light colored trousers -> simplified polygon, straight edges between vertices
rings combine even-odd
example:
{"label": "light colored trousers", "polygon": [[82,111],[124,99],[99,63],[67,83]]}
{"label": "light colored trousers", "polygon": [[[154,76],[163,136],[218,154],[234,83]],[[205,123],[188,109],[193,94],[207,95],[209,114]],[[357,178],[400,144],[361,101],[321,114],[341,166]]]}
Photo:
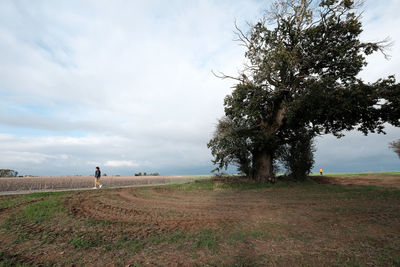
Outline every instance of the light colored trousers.
{"label": "light colored trousers", "polygon": [[99,178],[95,178],[94,183],[94,187],[96,187],[101,185],[99,181],[101,179]]}

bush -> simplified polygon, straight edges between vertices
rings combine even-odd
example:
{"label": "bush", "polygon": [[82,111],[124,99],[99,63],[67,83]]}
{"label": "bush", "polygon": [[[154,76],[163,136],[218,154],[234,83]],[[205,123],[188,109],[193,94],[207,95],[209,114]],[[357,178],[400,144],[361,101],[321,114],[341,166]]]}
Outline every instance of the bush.
{"label": "bush", "polygon": [[283,146],[280,152],[280,161],[285,168],[287,173],[292,179],[300,181],[304,181],[307,177],[311,170],[314,164],[314,156],[315,148],[312,136],[305,134],[298,134],[295,139],[291,140],[287,145]]}
{"label": "bush", "polygon": [[18,172],[10,169],[0,169],[0,177],[16,177],[18,176]]}
{"label": "bush", "polygon": [[137,173],[135,173],[134,176],[159,176],[159,173],[158,172],[152,173],[147,174],[146,172],[143,173],[141,172]]}

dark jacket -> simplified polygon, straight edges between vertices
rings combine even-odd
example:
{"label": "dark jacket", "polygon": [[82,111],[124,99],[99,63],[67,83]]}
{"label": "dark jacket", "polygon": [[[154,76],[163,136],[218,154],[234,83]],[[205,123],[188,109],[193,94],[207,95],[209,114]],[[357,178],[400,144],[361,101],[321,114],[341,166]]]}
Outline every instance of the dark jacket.
{"label": "dark jacket", "polygon": [[95,172],[95,178],[100,178],[101,174],[100,170],[97,169]]}

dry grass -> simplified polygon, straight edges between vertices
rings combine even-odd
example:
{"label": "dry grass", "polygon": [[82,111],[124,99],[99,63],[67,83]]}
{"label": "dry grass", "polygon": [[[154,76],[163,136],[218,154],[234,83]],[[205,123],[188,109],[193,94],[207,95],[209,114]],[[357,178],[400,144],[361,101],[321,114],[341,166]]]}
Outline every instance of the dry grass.
{"label": "dry grass", "polygon": [[[29,177],[7,178],[0,178],[0,192],[23,191],[57,190],[80,189],[93,187],[94,179],[92,176],[61,176],[49,177],[43,176],[41,177]],[[172,176],[105,176],[100,179],[100,181],[104,186],[109,188],[114,187],[119,187],[139,185],[177,183],[191,181],[202,178],[200,177]]]}

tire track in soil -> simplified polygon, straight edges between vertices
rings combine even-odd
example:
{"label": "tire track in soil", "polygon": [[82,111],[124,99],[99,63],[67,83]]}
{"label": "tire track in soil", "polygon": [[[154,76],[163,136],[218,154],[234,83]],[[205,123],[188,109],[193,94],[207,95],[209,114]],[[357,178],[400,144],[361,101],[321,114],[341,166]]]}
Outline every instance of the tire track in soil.
{"label": "tire track in soil", "polygon": [[253,200],[254,196],[241,195],[240,203],[235,196],[223,196],[216,194],[206,197],[202,195],[197,197],[189,196],[182,194],[168,195],[168,192],[153,190],[148,190],[153,194],[150,196],[142,195],[133,188],[127,188],[119,190],[107,195],[91,196],[80,195],[77,199],[70,200],[69,204],[71,212],[75,216],[85,219],[104,220],[114,222],[134,223],[139,228],[157,229],[157,231],[166,231],[179,229],[184,230],[194,230],[202,228],[214,228],[223,223],[229,224],[233,222],[244,221],[250,215],[247,213],[243,213],[243,207],[249,207],[249,212],[254,213],[265,208],[265,205]]}

